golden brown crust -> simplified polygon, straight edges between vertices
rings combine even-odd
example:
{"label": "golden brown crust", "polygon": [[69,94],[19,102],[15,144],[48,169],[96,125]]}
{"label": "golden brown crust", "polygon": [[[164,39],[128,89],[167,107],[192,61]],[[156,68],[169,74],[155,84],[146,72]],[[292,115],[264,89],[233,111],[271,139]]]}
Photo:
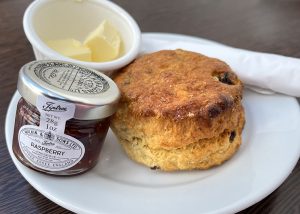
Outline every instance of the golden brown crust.
{"label": "golden brown crust", "polygon": [[[112,128],[128,155],[134,160],[151,167],[157,166],[163,170],[202,169],[217,165],[231,157],[235,152],[241,143],[241,134],[243,125],[245,121],[243,108],[241,104],[242,94],[242,84],[235,74],[231,71],[230,67],[222,61],[191,52],[181,50],[169,51],[171,50],[144,55],[123,69],[114,79],[119,87],[122,95],[119,108],[112,119]],[[230,142],[228,133],[234,133],[234,139]]]}
{"label": "golden brown crust", "polygon": [[165,50],[142,56],[126,67],[114,78],[122,93],[122,102],[127,102],[133,114],[147,116],[167,117],[176,120],[180,120],[191,116],[208,121],[218,116],[228,109],[232,108],[234,104],[240,101],[242,94],[242,84],[227,64],[217,59],[207,57],[203,55],[191,52],[180,50],[170,51],[172,50]]}

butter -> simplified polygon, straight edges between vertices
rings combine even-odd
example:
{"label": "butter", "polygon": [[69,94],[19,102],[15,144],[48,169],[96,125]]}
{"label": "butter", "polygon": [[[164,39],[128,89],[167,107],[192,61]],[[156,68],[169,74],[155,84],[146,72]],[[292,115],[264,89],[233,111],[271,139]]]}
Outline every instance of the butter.
{"label": "butter", "polygon": [[92,31],[86,39],[83,44],[79,41],[71,38],[70,39],[52,40],[48,41],[47,44],[50,48],[67,57],[82,61],[95,62],[102,62],[109,61],[115,59],[120,55],[121,50],[121,39],[119,34],[117,30],[105,19],[94,31]]}
{"label": "butter", "polygon": [[121,41],[120,35],[119,34],[117,30],[106,20],[105,20],[92,32],[91,32],[84,42],[85,46],[89,47],[92,53],[92,61],[97,62],[109,61],[114,59],[118,57],[120,53]]}
{"label": "butter", "polygon": [[64,39],[60,40],[52,40],[47,42],[47,45],[54,50],[63,55],[77,60],[84,61],[92,61],[92,57],[91,50],[87,47],[83,45],[82,44],[80,41],[73,39]]}

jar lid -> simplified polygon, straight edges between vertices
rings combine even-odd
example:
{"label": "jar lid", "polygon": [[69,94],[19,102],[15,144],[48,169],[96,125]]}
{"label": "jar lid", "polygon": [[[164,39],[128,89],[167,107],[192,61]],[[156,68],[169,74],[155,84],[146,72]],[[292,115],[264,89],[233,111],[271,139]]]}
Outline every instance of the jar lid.
{"label": "jar lid", "polygon": [[42,95],[54,99],[70,102],[75,104],[75,113],[74,118],[82,120],[89,120],[105,118],[115,113],[117,107],[117,103],[120,97],[120,92],[116,84],[107,76],[95,70],[87,68],[83,66],[68,62],[53,60],[42,60],[31,62],[23,66],[20,71],[17,88],[22,97],[28,102],[33,105],[36,106],[37,97]]}

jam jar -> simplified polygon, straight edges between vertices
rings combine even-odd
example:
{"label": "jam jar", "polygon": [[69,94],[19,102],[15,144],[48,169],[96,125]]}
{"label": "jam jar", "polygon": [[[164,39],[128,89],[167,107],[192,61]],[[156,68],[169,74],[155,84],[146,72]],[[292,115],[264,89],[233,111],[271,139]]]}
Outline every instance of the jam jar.
{"label": "jam jar", "polygon": [[60,175],[64,176],[71,175],[80,174],[90,169],[95,166],[99,158],[100,152],[110,124],[110,116],[115,113],[120,95],[119,89],[116,85],[110,78],[99,72],[73,63],[53,60],[42,60],[32,62],[25,65],[20,70],[17,89],[21,96],[17,106],[13,140],[13,150],[14,154],[19,161],[26,166],[37,171],[53,175]]}

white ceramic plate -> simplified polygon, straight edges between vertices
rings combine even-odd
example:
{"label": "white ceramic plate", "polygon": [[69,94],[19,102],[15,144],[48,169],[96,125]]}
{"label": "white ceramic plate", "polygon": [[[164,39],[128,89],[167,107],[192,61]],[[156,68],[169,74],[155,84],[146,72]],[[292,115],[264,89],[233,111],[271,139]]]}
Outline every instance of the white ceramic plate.
{"label": "white ceramic plate", "polygon": [[[15,112],[19,94],[15,94],[8,109],[5,127],[6,140],[12,158],[19,171],[30,184],[42,194],[59,205],[77,213],[135,214],[184,213],[234,213],[246,208],[259,201],[276,189],[288,176],[299,159],[300,151],[300,111],[299,106],[295,98],[282,95],[264,95],[245,90],[243,101],[246,113],[247,122],[243,134],[243,143],[237,154],[231,159],[222,165],[209,170],[171,173],[166,173],[155,171],[130,161],[123,152],[114,135],[109,131],[98,165],[92,170],[85,174],[68,178],[48,176],[29,169],[20,164],[13,155],[11,149]],[[165,34],[143,34],[144,47],[148,46],[145,42],[152,40],[171,42],[177,39],[199,42],[207,42],[207,41],[185,36]]]}

